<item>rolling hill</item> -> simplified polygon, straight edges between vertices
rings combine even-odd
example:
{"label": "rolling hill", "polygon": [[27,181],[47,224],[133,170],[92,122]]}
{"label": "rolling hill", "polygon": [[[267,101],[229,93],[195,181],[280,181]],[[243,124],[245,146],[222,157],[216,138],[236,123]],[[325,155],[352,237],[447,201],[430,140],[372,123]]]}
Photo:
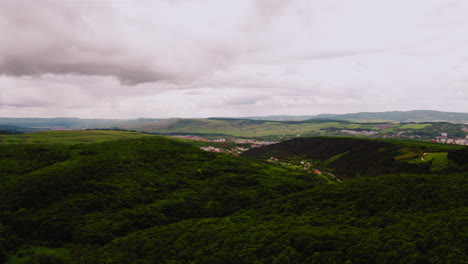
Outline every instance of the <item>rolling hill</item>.
{"label": "rolling hill", "polygon": [[364,112],[352,114],[344,114],[340,115],[328,114],[323,114],[315,116],[315,118],[329,118],[347,120],[381,120],[401,122],[447,122],[463,124],[468,123],[468,113],[444,112],[439,111],[421,110],[416,110],[412,111],[400,111],[378,112]]}
{"label": "rolling hill", "polygon": [[257,163],[231,156],[217,155],[203,151],[193,145],[159,137],[149,137],[137,139],[112,141],[100,143],[71,145],[16,144],[0,145],[0,221],[0,231],[6,231],[7,238],[0,241],[0,252],[15,250],[25,241],[41,240],[41,246],[63,246],[67,243],[80,244],[104,244],[138,230],[188,219],[204,217],[221,217],[286,194],[312,187],[323,181],[319,178],[313,178],[302,173],[263,163]]}
{"label": "rolling hill", "polygon": [[301,121],[276,121],[243,119],[221,118],[211,118],[207,119],[170,119],[162,121],[141,121],[122,125],[121,128],[125,129],[166,135],[183,134],[224,137],[253,138],[271,140],[282,140],[294,137],[301,136],[334,135],[343,136],[348,135],[382,137],[407,138],[434,139],[442,133],[446,133],[453,138],[464,138],[468,133],[462,130],[463,125],[444,122],[440,123],[397,123],[375,122],[364,123],[330,119],[312,119]]}
{"label": "rolling hill", "polygon": [[[417,173],[431,173],[439,170],[445,173],[449,171],[462,171],[468,169],[464,163],[468,163],[468,159],[464,159],[461,164],[456,164],[454,156],[465,156],[468,151],[468,147],[452,145],[446,145],[417,141],[395,140],[375,140],[353,138],[331,137],[312,137],[308,138],[298,138],[263,147],[251,149],[242,155],[268,159],[272,157],[282,160],[287,160],[294,157],[311,160],[315,165],[325,169],[331,170],[342,180],[356,177],[360,175],[369,176],[406,172]],[[432,160],[423,158],[429,153],[440,153],[439,158]],[[459,151],[466,154],[450,154]]]}
{"label": "rolling hill", "polygon": [[[92,135],[98,143],[70,144],[69,140],[52,144],[0,144],[0,263],[124,264],[137,263],[341,263],[463,263],[467,258],[465,250],[466,242],[463,230],[467,223],[466,212],[467,170],[423,173],[401,167],[398,174],[384,175],[387,171],[375,174],[365,169],[360,177],[329,185],[321,176],[249,156],[239,157],[204,152],[192,144],[158,136],[113,140],[104,135]],[[381,153],[391,157],[402,149],[447,152],[447,158],[461,166],[466,165],[466,148],[406,141],[384,142],[373,140],[314,138],[313,144],[288,141],[273,146],[282,146],[287,152],[316,146],[310,155],[340,161],[335,153],[347,152],[365,165],[359,155]],[[62,137],[74,138],[76,131],[62,131]],[[349,175],[355,175],[361,169],[351,166]],[[378,168],[389,169],[384,162]]]}
{"label": "rolling hill", "polygon": [[2,134],[32,132],[40,130],[101,129],[115,129],[135,131],[165,135],[199,135],[209,137],[224,137],[247,138],[278,141],[299,136],[315,136],[319,135],[330,136],[345,136],[406,138],[431,140],[441,136],[443,132],[453,139],[462,139],[468,136],[468,125],[462,125],[468,121],[468,114],[431,111],[422,111],[369,113],[362,113],[342,115],[319,115],[303,120],[298,120],[308,116],[292,116],[289,121],[287,116],[272,116],[261,119],[253,118],[205,118],[200,119],[182,118],[158,119],[143,118],[128,120],[66,118],[51,118],[47,119],[29,118],[0,118],[0,129]]}
{"label": "rolling hill", "polygon": [[398,111],[376,112],[365,112],[345,114],[325,114],[313,115],[291,116],[283,115],[285,116],[267,116],[245,117],[246,119],[263,120],[283,121],[294,120],[298,121],[303,120],[321,118],[325,118],[343,120],[375,121],[411,122],[446,122],[463,124],[468,122],[468,113],[447,112],[428,110],[414,110],[412,111]]}

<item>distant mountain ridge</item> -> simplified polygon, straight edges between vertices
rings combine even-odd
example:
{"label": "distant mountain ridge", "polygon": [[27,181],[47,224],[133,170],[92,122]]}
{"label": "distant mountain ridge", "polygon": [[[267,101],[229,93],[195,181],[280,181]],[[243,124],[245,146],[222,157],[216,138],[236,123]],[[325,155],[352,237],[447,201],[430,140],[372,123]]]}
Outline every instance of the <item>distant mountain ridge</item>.
{"label": "distant mountain ridge", "polygon": [[266,116],[262,117],[258,116],[252,117],[244,117],[247,119],[280,121],[295,120],[301,120],[321,118],[343,120],[377,120],[384,121],[407,122],[439,122],[462,123],[468,123],[468,113],[448,112],[429,110],[414,110],[412,111],[398,111],[376,112],[363,112],[344,114],[330,114],[308,115],[293,116],[281,115]]}
{"label": "distant mountain ridge", "polygon": [[12,133],[25,133],[42,130],[108,129],[126,130],[168,135],[200,135],[214,137],[228,137],[253,138],[270,141],[284,140],[292,137],[325,135],[332,136],[354,136],[404,138],[434,139],[443,134],[452,139],[465,139],[468,135],[468,114],[420,110],[416,111],[400,112],[361,113],[338,115],[325,114],[314,116],[278,116],[258,118],[232,118],[222,117],[200,118],[180,118],[158,119],[147,118],[131,119],[91,119],[69,118],[0,118],[0,130],[7,134]]}
{"label": "distant mountain ridge", "polygon": [[316,118],[328,118],[349,120],[352,119],[379,120],[385,120],[403,122],[441,122],[464,123],[468,122],[468,113],[446,112],[427,110],[416,110],[412,111],[400,111],[378,112],[363,112],[351,114],[347,114],[335,115],[325,114],[317,115]]}
{"label": "distant mountain ridge", "polygon": [[18,118],[0,117],[0,125],[8,125],[12,126],[41,128],[48,127],[83,128],[95,127],[101,125],[104,127],[111,125],[117,125],[130,122],[142,122],[157,121],[189,119],[200,120],[206,119],[217,120],[256,120],[279,121],[303,121],[311,119],[357,120],[362,120],[406,122],[440,122],[463,123],[468,123],[468,113],[435,111],[433,110],[415,110],[411,111],[398,111],[376,112],[363,112],[343,114],[329,114],[307,115],[279,115],[261,116],[239,117],[221,117],[199,118],[146,118],[124,119],[107,119],[95,118],[91,119],[71,117],[41,118]]}

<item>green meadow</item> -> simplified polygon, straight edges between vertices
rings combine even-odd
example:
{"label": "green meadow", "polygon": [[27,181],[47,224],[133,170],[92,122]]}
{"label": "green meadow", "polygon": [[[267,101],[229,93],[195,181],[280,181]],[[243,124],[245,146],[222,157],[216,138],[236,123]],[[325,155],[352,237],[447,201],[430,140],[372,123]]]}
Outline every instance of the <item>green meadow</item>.
{"label": "green meadow", "polygon": [[413,163],[430,163],[431,165],[432,171],[437,171],[448,168],[454,166],[455,166],[454,162],[449,160],[448,157],[448,153],[446,152],[439,152],[435,153],[425,153],[419,157],[408,162]]}

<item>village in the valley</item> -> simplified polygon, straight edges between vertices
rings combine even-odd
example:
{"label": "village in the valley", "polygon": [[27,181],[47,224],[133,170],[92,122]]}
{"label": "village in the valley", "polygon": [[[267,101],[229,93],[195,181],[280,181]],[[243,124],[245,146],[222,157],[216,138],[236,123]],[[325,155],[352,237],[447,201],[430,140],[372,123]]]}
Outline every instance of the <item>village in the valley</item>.
{"label": "village in the valley", "polygon": [[204,138],[199,136],[187,135],[176,135],[172,137],[208,142],[213,142],[218,146],[204,146],[199,148],[203,150],[209,152],[230,154],[236,156],[237,156],[241,153],[250,149],[273,144],[278,143],[273,141],[260,141],[248,139],[237,139],[229,142],[226,138],[220,138],[212,139]]}
{"label": "village in the valley", "polygon": [[468,136],[467,136],[464,138],[449,138],[448,134],[446,133],[441,133],[441,136],[438,137],[434,140],[431,141],[433,142],[448,144],[467,145],[468,145]]}

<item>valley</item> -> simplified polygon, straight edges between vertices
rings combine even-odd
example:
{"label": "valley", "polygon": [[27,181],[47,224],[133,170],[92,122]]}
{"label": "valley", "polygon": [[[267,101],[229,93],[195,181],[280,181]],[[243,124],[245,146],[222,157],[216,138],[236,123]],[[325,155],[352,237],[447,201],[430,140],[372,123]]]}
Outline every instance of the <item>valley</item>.
{"label": "valley", "polygon": [[462,232],[467,220],[465,216],[468,168],[468,147],[419,141],[341,137],[303,137],[243,150],[240,155],[206,152],[200,148],[216,144],[236,147],[235,142],[200,141],[124,131],[76,131],[50,131],[6,136],[23,136],[9,141],[2,137],[0,149],[0,260],[7,264],[20,263],[116,263],[170,263],[401,263],[459,263],[466,258]]}
{"label": "valley", "polygon": [[245,0],[241,1],[173,0],[147,1],[127,0],[0,0],[0,264],[468,264],[468,15],[468,1],[456,0],[407,1]]}
{"label": "valley", "polygon": [[347,136],[371,138],[406,139],[412,139],[430,141],[447,144],[468,145],[468,114],[431,111],[418,111],[370,113],[361,113],[345,115],[292,116],[241,118],[180,118],[156,119],[144,118],[123,120],[113,119],[89,119],[67,118],[44,119],[18,118],[0,118],[0,134],[9,134],[28,133],[40,130],[83,130],[87,129],[112,130],[123,130],[170,136],[200,137],[204,140],[224,139],[228,141],[245,140],[270,141],[276,142],[297,137],[320,136]]}

